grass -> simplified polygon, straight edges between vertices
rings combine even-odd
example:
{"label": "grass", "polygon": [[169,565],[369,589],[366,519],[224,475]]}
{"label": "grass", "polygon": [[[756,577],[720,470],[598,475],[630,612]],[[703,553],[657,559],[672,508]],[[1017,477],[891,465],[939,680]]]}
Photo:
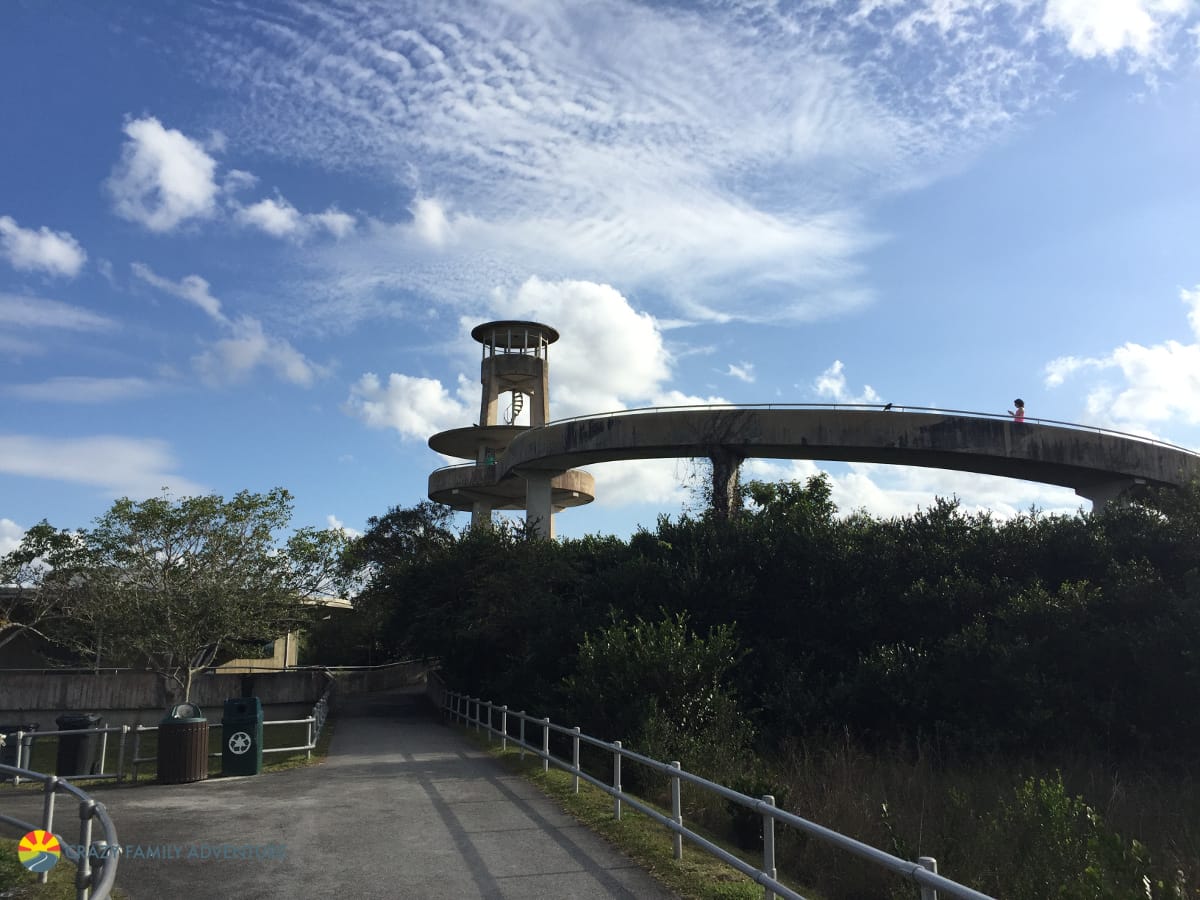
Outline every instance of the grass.
{"label": "grass", "polygon": [[[615,820],[613,797],[581,779],[578,794],[573,791],[571,774],[553,766],[543,773],[540,759],[531,753],[521,760],[518,747],[504,750],[471,729],[462,729],[468,739],[536,786],[575,819],[603,837],[647,871],[670,891],[686,900],[761,900],[764,889],[741,873],[685,840],[682,860],[674,860],[672,833],[662,825],[628,806],[623,806],[621,821]],[[729,852],[745,859],[749,856],[721,838],[696,827],[694,823],[686,823],[690,828]],[[785,879],[785,883],[812,900],[820,900],[820,896]]]}
{"label": "grass", "polygon": [[[17,853],[18,839],[0,838],[0,897],[4,900],[75,900],[75,866],[64,859],[50,871],[47,885],[37,884],[37,874],[28,871],[20,862]],[[288,754],[271,754],[264,757],[263,772],[283,771],[321,762],[327,756],[334,731],[335,720],[331,718],[326,721],[310,761],[304,751]],[[264,748],[303,745],[307,740],[307,725],[288,725],[264,728]],[[48,773],[55,768],[57,749],[55,740],[34,741],[31,769]],[[143,770],[151,772],[149,779],[143,775],[135,782],[127,780],[118,786],[113,780],[71,779],[72,783],[86,787],[89,793],[111,788],[154,783],[154,763],[147,763]],[[156,750],[156,733],[143,734],[139,755],[151,756]],[[210,752],[220,752],[221,729],[210,729]],[[42,791],[43,785],[39,782],[21,783],[15,790]],[[209,777],[220,774],[220,759],[210,760]],[[110,766],[115,759],[116,748],[110,737]],[[117,900],[127,897],[125,893],[115,889],[110,896]],[[133,743],[130,739],[126,753],[131,757]],[[14,790],[10,784],[5,790]]]}
{"label": "grass", "polygon": [[[76,896],[75,884],[76,866],[64,856],[48,874],[47,883],[43,885],[38,883],[36,874],[26,869],[21,863],[17,853],[19,841],[15,839],[0,838],[0,898],[7,900],[73,900]],[[114,888],[109,896],[115,900],[123,900],[128,897],[124,892]]]}

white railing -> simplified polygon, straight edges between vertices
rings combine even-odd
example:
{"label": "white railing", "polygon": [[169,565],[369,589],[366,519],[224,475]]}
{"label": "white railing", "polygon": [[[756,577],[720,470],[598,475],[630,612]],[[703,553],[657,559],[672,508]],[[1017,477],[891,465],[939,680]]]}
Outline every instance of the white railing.
{"label": "white railing", "polygon": [[[70,777],[79,779],[124,781],[128,778],[137,781],[139,766],[156,761],[158,756],[140,756],[142,735],[158,731],[158,726],[126,725],[79,729],[44,731],[18,731],[8,735],[7,740],[16,742],[15,769],[27,768],[31,759],[33,741],[47,738],[82,737],[86,735],[99,735],[101,741],[96,773],[91,774],[77,774]],[[278,747],[263,747],[263,754],[295,753],[304,752],[310,760],[330,712],[333,685],[330,685],[316,703],[308,717],[289,720],[263,720],[265,745],[265,729],[270,726],[307,725],[306,741],[303,745]],[[109,734],[119,735],[116,766],[114,772],[107,771]],[[24,776],[10,771],[14,785],[19,784]],[[223,728],[222,722],[209,722],[210,730]],[[211,758],[221,758],[221,751],[207,754]],[[132,734],[132,747],[128,746]]]}
{"label": "white railing", "polygon": [[[430,691],[443,714],[462,725],[486,730],[490,739],[498,735],[503,750],[511,742],[520,748],[521,757],[529,751],[541,759],[544,772],[552,765],[571,774],[575,793],[582,779],[613,797],[615,818],[620,820],[623,804],[637,810],[673,832],[674,857],[681,860],[684,838],[763,886],[765,900],[777,897],[805,900],[800,894],[777,879],[774,830],[777,823],[795,828],[806,834],[918,884],[921,900],[937,900],[939,895],[966,900],[993,900],[984,894],[937,874],[936,860],[930,856],[909,862],[776,807],[773,795],[754,798],[681,769],[679,761],[664,763],[623,748],[621,741],[608,742],[582,733],[579,727],[567,728],[535,716],[440,687],[430,680]],[[683,821],[681,802],[681,782],[688,783],[759,813],[763,818],[763,848],[760,866],[742,859],[688,828]],[[669,817],[621,787],[622,760],[627,760],[663,774],[669,779],[671,790],[671,809]],[[580,765],[580,744],[587,744],[612,754],[612,784],[590,775]],[[571,740],[572,758],[568,761],[554,756],[550,749],[550,733],[561,734]],[[527,724],[540,733],[540,747],[527,741]],[[512,734],[510,719],[516,719],[517,732]]]}
{"label": "white railing", "polygon": [[[109,897],[116,875],[120,846],[115,827],[103,804],[96,801],[83,791],[62,778],[14,766],[0,764],[0,775],[13,777],[14,784],[20,780],[43,782],[44,788],[43,814],[39,825],[0,813],[0,822],[28,832],[38,828],[55,835],[68,858],[76,862],[76,900],[104,900]],[[79,801],[79,821],[78,844],[71,844],[54,831],[56,797],[60,793],[70,794]],[[98,821],[104,834],[101,840],[93,840],[93,821]],[[37,880],[44,885],[47,880],[47,872],[40,872]]]}

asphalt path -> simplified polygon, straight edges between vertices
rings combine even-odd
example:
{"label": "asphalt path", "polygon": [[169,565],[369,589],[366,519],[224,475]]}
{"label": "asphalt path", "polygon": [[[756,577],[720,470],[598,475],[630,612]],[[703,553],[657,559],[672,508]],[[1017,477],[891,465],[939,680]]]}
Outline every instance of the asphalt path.
{"label": "asphalt path", "polygon": [[[108,808],[124,850],[115,884],[133,900],[326,897],[385,898],[612,898],[668,900],[672,895],[606,841],[579,824],[531,785],[438,721],[425,699],[416,692],[394,691],[348,698],[339,710],[330,752],[322,764],[258,776],[217,778],[185,785],[112,786],[92,794]],[[36,822],[40,805],[35,798],[0,790],[0,809]],[[62,804],[58,816],[70,815],[71,805]]]}

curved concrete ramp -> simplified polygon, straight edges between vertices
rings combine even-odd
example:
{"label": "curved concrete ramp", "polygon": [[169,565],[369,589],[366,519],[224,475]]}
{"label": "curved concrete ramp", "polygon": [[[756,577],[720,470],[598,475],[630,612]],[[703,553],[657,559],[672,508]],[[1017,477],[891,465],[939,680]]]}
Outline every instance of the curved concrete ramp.
{"label": "curved concrete ramp", "polygon": [[947,413],[817,408],[712,407],[620,413],[554,423],[516,435],[498,463],[498,475],[555,472],[593,463],[632,459],[709,456],[718,449],[747,457],[866,462],[939,468],[1003,476],[1069,487],[1101,504],[1132,484],[1179,486],[1200,475],[1200,456],[1178,448],[1098,430]]}

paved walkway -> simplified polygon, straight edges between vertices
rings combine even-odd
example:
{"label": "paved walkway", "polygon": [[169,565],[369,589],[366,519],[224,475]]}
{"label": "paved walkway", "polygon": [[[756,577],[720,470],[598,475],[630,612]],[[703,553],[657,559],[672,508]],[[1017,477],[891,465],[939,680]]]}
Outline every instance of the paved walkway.
{"label": "paved walkway", "polygon": [[[328,759],[321,765],[245,778],[222,778],[180,786],[115,787],[94,793],[110,811],[123,847],[155,848],[176,858],[142,858],[128,852],[119,865],[117,884],[133,900],[211,900],[308,897],[405,898],[613,898],[669,900],[671,895],[626,857],[564,813],[529,784],[437,721],[421,696],[401,690],[351,698],[341,707]],[[204,851],[223,846],[284,847],[284,859],[203,859]],[[1,807],[35,820],[35,807],[0,790]]]}

